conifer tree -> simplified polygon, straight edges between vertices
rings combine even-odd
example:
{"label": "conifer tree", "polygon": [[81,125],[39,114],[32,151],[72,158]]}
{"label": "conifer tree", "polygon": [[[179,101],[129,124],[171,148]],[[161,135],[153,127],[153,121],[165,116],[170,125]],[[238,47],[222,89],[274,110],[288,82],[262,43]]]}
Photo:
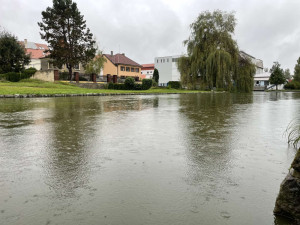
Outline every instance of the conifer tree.
{"label": "conifer tree", "polygon": [[48,8],[42,12],[42,22],[38,23],[42,32],[40,34],[42,39],[44,39],[48,42],[50,57],[53,61],[53,65],[61,68],[64,63],[69,71],[70,78],[72,81],[72,69],[81,62],[84,66],[89,61],[94,58],[96,52],[95,43],[93,39],[93,35],[86,26],[86,22],[77,7],[77,4],[71,0],[53,0],[53,6]]}
{"label": "conifer tree", "polygon": [[284,84],[285,80],[284,73],[282,68],[280,68],[280,64],[278,62],[274,62],[274,64],[271,69],[271,74],[269,80],[270,84],[272,84],[276,85],[276,90],[278,90],[278,85],[283,84]]}
{"label": "conifer tree", "polygon": [[300,56],[297,61],[297,65],[296,63],[294,70],[294,75],[293,79],[298,82],[300,82]]}

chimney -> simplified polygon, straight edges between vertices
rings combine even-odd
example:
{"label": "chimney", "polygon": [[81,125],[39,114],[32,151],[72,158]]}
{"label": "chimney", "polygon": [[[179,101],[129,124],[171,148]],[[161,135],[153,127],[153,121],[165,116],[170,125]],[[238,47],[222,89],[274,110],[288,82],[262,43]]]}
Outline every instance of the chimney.
{"label": "chimney", "polygon": [[111,56],[113,56],[113,51],[111,51]]}
{"label": "chimney", "polygon": [[123,56],[125,56],[125,53],[122,53]]}
{"label": "chimney", "polygon": [[24,47],[27,48],[27,39],[24,39]]}

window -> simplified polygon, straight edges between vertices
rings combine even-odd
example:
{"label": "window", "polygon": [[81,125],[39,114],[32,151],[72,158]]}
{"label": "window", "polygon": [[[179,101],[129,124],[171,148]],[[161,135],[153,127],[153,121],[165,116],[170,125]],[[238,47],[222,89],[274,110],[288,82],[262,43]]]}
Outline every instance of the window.
{"label": "window", "polygon": [[178,62],[178,58],[172,58],[172,62]]}
{"label": "window", "polygon": [[162,58],[161,60],[161,64],[163,62]]}
{"label": "window", "polygon": [[53,64],[52,63],[48,63],[48,69],[53,69]]}
{"label": "window", "polygon": [[165,63],[165,59],[163,59],[164,64]]}
{"label": "window", "polygon": [[151,74],[153,71],[150,71]]}
{"label": "window", "polygon": [[147,74],[149,74],[149,71],[147,71]]}
{"label": "window", "polygon": [[139,68],[135,68],[135,72],[139,73]]}
{"label": "window", "polygon": [[134,68],[132,66],[131,71],[132,72],[134,72]]}
{"label": "window", "polygon": [[130,72],[130,67],[126,67],[126,72]]}
{"label": "window", "polygon": [[74,70],[80,70],[80,68],[79,64],[75,65],[74,66]]}
{"label": "window", "polygon": [[169,59],[167,57],[167,62],[169,62]]}
{"label": "window", "polygon": [[157,63],[159,63],[159,60],[157,58]]}
{"label": "window", "polygon": [[125,71],[125,67],[123,66],[121,66],[121,71]]}

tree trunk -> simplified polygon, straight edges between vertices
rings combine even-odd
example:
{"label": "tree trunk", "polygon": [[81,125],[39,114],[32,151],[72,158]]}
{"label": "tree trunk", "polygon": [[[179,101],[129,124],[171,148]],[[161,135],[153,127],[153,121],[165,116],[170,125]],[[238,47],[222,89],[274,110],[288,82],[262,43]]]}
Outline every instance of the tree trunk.
{"label": "tree trunk", "polygon": [[278,85],[276,85],[276,92],[278,89]]}
{"label": "tree trunk", "polygon": [[68,67],[69,73],[70,81],[71,83],[73,79],[72,66],[70,66]]}

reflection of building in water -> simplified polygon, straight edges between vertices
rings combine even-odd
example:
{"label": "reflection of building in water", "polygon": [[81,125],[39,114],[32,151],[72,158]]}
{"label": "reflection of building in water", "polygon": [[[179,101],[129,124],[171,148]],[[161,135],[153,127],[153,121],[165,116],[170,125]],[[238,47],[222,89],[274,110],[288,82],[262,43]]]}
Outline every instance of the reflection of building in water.
{"label": "reflection of building in water", "polygon": [[127,110],[134,110],[139,111],[143,109],[143,99],[122,99],[124,100],[119,100],[103,102],[103,111],[106,112],[120,111]]}

